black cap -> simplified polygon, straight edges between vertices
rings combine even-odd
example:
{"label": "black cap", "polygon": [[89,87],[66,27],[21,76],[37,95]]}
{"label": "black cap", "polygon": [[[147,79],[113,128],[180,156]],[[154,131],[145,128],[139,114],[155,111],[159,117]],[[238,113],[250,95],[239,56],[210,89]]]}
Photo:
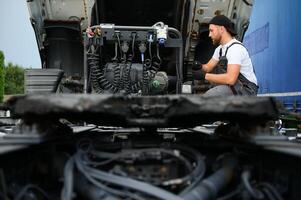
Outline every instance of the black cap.
{"label": "black cap", "polygon": [[210,24],[218,25],[220,26],[224,26],[229,33],[233,36],[237,35],[237,33],[236,33],[234,24],[230,19],[223,15],[216,15],[218,16],[213,17],[209,23]]}

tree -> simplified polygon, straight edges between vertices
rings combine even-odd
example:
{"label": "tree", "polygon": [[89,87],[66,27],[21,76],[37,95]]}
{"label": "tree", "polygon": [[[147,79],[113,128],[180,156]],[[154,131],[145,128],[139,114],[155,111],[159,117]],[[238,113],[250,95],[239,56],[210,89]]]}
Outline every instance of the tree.
{"label": "tree", "polygon": [[4,67],[5,75],[5,88],[4,90],[6,95],[17,94],[23,94],[24,92],[24,68],[21,67],[17,65],[13,65],[12,63],[8,63],[8,65]]}
{"label": "tree", "polygon": [[0,103],[4,102],[3,101],[4,89],[4,55],[2,51],[0,51]]}

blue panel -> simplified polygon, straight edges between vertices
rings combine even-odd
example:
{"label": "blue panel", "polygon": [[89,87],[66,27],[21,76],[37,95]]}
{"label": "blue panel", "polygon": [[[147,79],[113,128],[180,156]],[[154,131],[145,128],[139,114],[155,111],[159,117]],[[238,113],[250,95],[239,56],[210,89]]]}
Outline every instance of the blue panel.
{"label": "blue panel", "polygon": [[[301,7],[301,0],[291,0],[287,1],[283,0],[255,0],[250,21],[249,29],[246,34],[244,42],[247,47],[248,48],[254,65],[260,88],[258,93],[276,93],[301,92],[301,21],[300,23],[301,15],[300,9]],[[301,97],[297,96],[295,97],[282,97],[288,105],[294,103],[300,108]]]}
{"label": "blue panel", "polygon": [[251,33],[244,38],[244,43],[248,49],[249,52],[251,56],[263,51],[264,49],[268,48],[269,44],[269,23],[267,23],[267,24]]}

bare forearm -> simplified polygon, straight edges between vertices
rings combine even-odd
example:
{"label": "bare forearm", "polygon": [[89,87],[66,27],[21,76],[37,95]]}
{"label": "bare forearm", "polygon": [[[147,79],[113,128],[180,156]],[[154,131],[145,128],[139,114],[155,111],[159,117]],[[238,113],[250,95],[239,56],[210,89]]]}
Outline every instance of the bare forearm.
{"label": "bare forearm", "polygon": [[217,64],[219,62],[213,59],[209,59],[211,60],[207,63],[202,65],[202,70],[207,73],[212,71],[215,67]]}
{"label": "bare forearm", "polygon": [[203,64],[202,66],[202,70],[207,73],[211,71],[210,69],[209,71],[210,67],[206,64]]}
{"label": "bare forearm", "polygon": [[237,80],[235,80],[228,75],[227,73],[223,74],[216,74],[208,73],[205,75],[205,79],[210,82],[212,83],[219,84],[230,85],[234,85],[236,81]]}

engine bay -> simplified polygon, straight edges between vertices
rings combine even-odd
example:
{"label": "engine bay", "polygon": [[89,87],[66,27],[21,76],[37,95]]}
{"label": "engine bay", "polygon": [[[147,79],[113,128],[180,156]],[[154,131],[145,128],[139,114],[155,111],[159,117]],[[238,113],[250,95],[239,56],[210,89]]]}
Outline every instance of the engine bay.
{"label": "engine bay", "polygon": [[[68,95],[35,95],[15,97],[10,100],[7,105],[12,112],[15,119],[21,119],[14,126],[2,125],[1,154],[1,198],[6,199],[123,199],[290,199],[297,199],[301,196],[298,189],[300,176],[298,169],[300,156],[299,152],[300,144],[289,140],[286,136],[277,134],[269,124],[277,114],[274,99],[237,97],[217,98],[206,98],[198,96],[157,96],[151,97],[104,95]],[[106,113],[114,107],[115,112]],[[179,107],[180,112],[172,110]]]}
{"label": "engine bay", "polygon": [[168,130],[151,135],[146,135],[139,133],[133,135],[132,131],[120,130],[122,133],[111,135],[109,130],[106,134],[96,129],[74,139],[61,137],[58,142],[46,143],[6,154],[1,156],[2,185],[3,189],[1,195],[3,199],[148,199],[296,199],[300,198],[298,189],[300,174],[297,170],[299,163],[296,157],[263,150],[258,146],[246,143],[242,144],[219,139],[215,139],[195,133],[184,132],[175,134],[170,132],[178,132]]}

